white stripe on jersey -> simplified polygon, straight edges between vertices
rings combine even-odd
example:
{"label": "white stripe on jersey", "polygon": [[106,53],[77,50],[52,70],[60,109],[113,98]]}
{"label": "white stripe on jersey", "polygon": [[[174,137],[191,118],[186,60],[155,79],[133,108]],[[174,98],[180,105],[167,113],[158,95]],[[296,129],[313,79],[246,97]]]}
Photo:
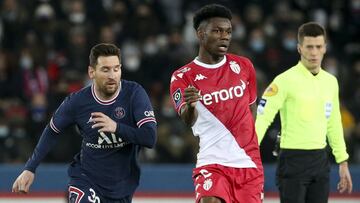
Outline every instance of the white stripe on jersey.
{"label": "white stripe on jersey", "polygon": [[51,118],[50,123],[50,127],[54,132],[59,133],[60,133],[60,131],[55,125],[53,122],[53,118]]}
{"label": "white stripe on jersey", "polygon": [[153,117],[148,117],[144,118],[137,122],[137,124],[138,128],[139,128],[144,124],[148,122],[152,122],[156,123],[156,119]]}
{"label": "white stripe on jersey", "polygon": [[192,128],[193,132],[195,136],[200,136],[200,140],[199,147],[200,145],[196,167],[198,167],[210,164],[220,164],[220,165],[238,168],[256,168],[256,164],[252,160],[246,153],[244,149],[239,145],[230,131],[200,102],[197,102],[196,107],[197,112],[198,110],[198,116],[196,121]]}

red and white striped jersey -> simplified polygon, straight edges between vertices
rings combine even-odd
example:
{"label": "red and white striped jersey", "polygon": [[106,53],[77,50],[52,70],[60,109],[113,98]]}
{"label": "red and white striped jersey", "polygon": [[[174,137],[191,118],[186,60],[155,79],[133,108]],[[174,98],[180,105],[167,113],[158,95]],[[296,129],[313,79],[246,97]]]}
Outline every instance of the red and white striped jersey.
{"label": "red and white striped jersey", "polygon": [[214,64],[205,64],[196,59],[172,73],[170,91],[175,109],[179,113],[182,106],[185,104],[183,95],[184,89],[192,85],[200,91],[202,98],[196,105],[198,116],[196,121],[192,128],[194,136],[200,137],[200,148],[197,157],[197,163],[196,167],[212,164],[219,164],[232,167],[241,168],[262,168],[257,138],[254,126],[254,120],[249,105],[256,101],[256,79],[255,70],[250,60],[244,57],[231,54],[226,54],[221,62]]}

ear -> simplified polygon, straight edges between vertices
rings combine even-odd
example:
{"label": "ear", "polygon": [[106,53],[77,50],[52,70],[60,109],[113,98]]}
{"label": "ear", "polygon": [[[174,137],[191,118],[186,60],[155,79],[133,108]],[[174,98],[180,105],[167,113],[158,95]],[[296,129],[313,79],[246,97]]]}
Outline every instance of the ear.
{"label": "ear", "polygon": [[300,55],[301,55],[301,46],[298,42],[297,46],[297,50]]}
{"label": "ear", "polygon": [[88,66],[88,74],[90,79],[93,79],[95,76],[95,68],[91,67],[93,66]]}
{"label": "ear", "polygon": [[197,36],[199,40],[203,40],[204,38],[205,33],[204,32],[202,29],[198,29],[196,32]]}

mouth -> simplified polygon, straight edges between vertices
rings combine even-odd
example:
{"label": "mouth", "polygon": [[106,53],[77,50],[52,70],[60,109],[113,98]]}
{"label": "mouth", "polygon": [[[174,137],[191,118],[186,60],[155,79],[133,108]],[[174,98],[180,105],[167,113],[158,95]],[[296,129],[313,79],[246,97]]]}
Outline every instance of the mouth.
{"label": "mouth", "polygon": [[108,82],[104,85],[109,86],[116,86],[116,82]]}
{"label": "mouth", "polygon": [[228,44],[224,43],[218,45],[218,49],[222,52],[226,52],[228,49]]}

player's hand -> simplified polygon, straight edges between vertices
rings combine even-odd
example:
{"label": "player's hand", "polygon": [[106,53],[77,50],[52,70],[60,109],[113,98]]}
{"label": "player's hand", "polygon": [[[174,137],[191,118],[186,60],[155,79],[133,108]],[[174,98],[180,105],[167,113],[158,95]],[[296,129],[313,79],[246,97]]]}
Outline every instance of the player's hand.
{"label": "player's hand", "polygon": [[352,192],[352,186],[353,188],[351,176],[348,168],[348,164],[346,161],[339,164],[339,172],[340,180],[337,186],[337,188],[340,193],[344,193],[346,190],[348,194]]}
{"label": "player's hand", "polygon": [[190,86],[184,89],[184,100],[186,103],[188,105],[194,108],[196,104],[197,101],[201,100],[202,97],[201,96],[200,91],[193,86]]}
{"label": "player's hand", "polygon": [[91,115],[92,119],[89,121],[94,123],[92,126],[92,128],[99,128],[98,131],[101,132],[106,132],[115,133],[117,127],[117,123],[111,119],[111,118],[104,114],[100,112],[92,112]]}
{"label": "player's hand", "polygon": [[33,182],[35,175],[33,172],[26,170],[24,170],[17,178],[13,184],[12,188],[12,192],[21,193],[25,193],[25,194],[29,192],[29,189],[31,185]]}

